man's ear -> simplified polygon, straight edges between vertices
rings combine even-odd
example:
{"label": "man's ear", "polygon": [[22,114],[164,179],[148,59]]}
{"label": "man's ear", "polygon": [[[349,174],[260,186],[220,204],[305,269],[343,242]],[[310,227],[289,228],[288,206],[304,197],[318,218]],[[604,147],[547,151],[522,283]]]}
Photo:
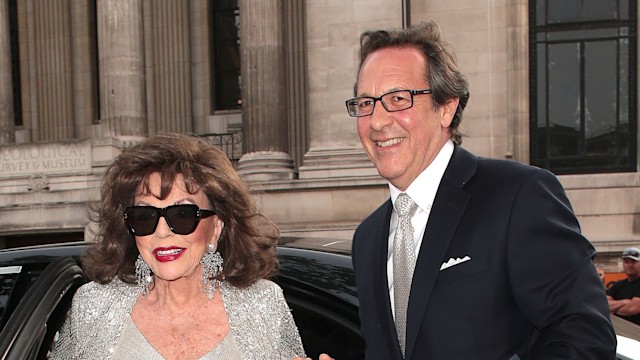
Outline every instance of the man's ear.
{"label": "man's ear", "polygon": [[444,128],[449,128],[452,122],[456,112],[459,102],[459,98],[455,97],[447,100],[444,104],[439,104],[441,116],[441,126]]}

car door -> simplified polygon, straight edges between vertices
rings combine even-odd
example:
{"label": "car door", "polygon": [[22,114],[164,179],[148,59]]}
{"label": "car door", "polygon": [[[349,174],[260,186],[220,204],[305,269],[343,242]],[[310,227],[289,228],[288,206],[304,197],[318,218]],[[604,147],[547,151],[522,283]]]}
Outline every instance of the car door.
{"label": "car door", "polygon": [[45,359],[56,332],[64,319],[74,293],[81,284],[85,282],[83,272],[75,259],[68,256],[57,258],[48,265],[42,273],[26,292],[7,321],[0,335],[0,360],[11,359]]}

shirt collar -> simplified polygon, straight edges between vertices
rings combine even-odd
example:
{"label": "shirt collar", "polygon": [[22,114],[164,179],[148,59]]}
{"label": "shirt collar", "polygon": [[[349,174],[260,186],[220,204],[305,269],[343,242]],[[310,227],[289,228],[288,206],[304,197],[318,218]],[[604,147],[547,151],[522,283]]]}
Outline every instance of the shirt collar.
{"label": "shirt collar", "polygon": [[[435,198],[438,187],[454,151],[454,143],[449,139],[441,149],[436,157],[428,167],[410,184],[405,192],[413,199],[422,211],[429,211]],[[401,191],[389,182],[390,197],[394,204]]]}

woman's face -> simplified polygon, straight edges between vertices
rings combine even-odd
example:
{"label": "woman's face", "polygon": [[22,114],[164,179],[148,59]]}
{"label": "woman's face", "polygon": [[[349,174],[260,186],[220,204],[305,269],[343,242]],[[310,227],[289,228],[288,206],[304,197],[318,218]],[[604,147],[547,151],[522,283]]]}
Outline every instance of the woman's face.
{"label": "woman's face", "polygon": [[[184,279],[200,281],[201,272],[199,270],[201,260],[210,243],[217,247],[217,241],[225,224],[216,215],[200,219],[196,229],[191,234],[183,235],[173,233],[164,217],[160,217],[154,233],[144,236],[135,236],[136,244],[141,255],[156,276],[156,281],[172,281]],[[139,206],[152,206],[158,208],[164,208],[171,205],[194,204],[203,209],[212,209],[205,194],[199,189],[195,194],[191,194],[187,191],[182,175],[177,176],[170,193],[164,201],[159,199],[161,179],[159,173],[152,173],[149,178],[149,187],[151,194],[141,194],[143,189],[139,188],[133,204]]]}
{"label": "woman's face", "polygon": [[600,279],[603,284],[605,283],[605,273],[604,269],[600,268],[597,268],[597,273]]}

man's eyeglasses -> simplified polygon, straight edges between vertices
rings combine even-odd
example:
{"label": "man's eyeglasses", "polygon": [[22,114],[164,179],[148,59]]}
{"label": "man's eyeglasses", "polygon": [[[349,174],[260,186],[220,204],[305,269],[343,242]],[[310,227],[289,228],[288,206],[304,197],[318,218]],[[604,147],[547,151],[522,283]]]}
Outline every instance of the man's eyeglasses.
{"label": "man's eyeglasses", "polygon": [[163,208],[159,208],[151,206],[135,206],[127,207],[124,212],[124,218],[125,222],[132,234],[139,236],[146,236],[154,233],[160,218],[164,217],[171,231],[180,235],[187,235],[193,232],[196,228],[201,218],[205,218],[215,215],[215,212],[211,210],[201,209],[196,205],[192,204],[181,204],[179,205],[173,205]]}
{"label": "man's eyeglasses", "polygon": [[432,89],[425,89],[423,90],[397,90],[386,93],[377,98],[365,96],[352,98],[346,101],[346,105],[348,113],[351,117],[361,117],[371,115],[374,111],[376,101],[380,101],[387,112],[394,112],[408,109],[413,106],[413,98],[415,95],[428,94],[432,93]]}

